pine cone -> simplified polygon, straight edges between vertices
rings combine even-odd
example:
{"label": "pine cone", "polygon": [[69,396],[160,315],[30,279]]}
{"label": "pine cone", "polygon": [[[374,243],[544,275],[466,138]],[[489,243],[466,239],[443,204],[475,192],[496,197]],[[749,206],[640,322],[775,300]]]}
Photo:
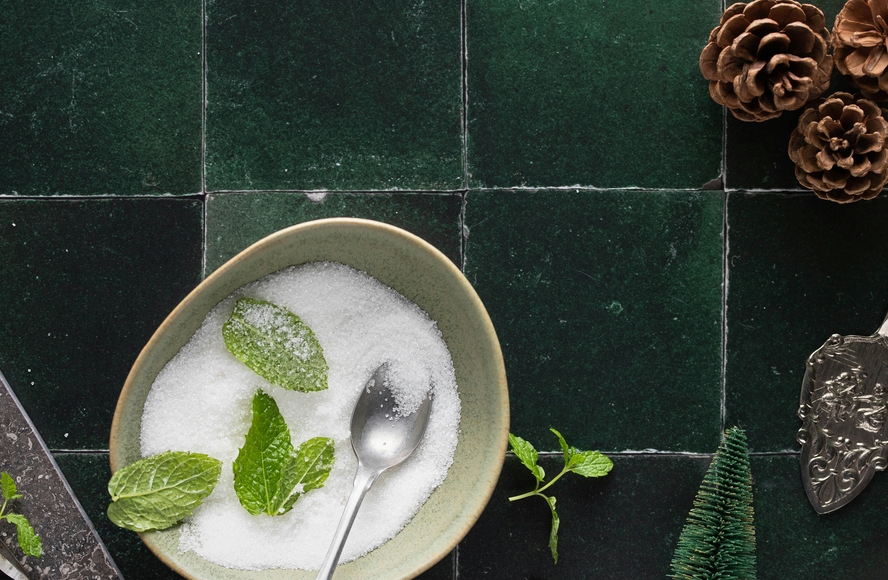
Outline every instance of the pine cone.
{"label": "pine cone", "polygon": [[821,99],[803,113],[790,138],[788,152],[795,165],[795,174],[801,185],[812,190],[818,197],[841,203],[847,203],[876,197],[888,180],[888,150],[885,146],[888,135],[888,110],[882,109],[873,101],[839,91],[827,99]]}
{"label": "pine cone", "polygon": [[783,111],[799,109],[812,99],[819,97],[828,87],[833,64],[827,48],[829,37],[825,27],[825,16],[817,7],[792,0],[755,0],[749,3],[736,3],[729,7],[722,16],[720,25],[713,29],[700,57],[700,70],[709,82],[710,94],[715,101],[727,107],[736,118],[746,121],[762,121],[778,117]]}
{"label": "pine cone", "polygon": [[885,45],[888,41],[888,4],[883,0],[849,0],[845,5],[836,18],[831,39],[834,50],[835,63],[838,70],[856,84],[867,97],[878,101],[888,100],[888,50]]}

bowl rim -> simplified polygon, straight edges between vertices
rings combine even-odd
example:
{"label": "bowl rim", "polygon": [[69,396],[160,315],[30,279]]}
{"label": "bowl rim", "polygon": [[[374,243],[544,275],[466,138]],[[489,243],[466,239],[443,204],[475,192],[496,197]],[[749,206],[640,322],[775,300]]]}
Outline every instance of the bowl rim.
{"label": "bowl rim", "polygon": [[[487,387],[496,391],[499,407],[496,411],[501,420],[500,434],[497,438],[498,446],[494,451],[498,457],[505,457],[510,425],[510,409],[507,383],[501,346],[486,308],[474,288],[459,267],[437,248],[417,235],[393,225],[369,219],[346,217],[333,217],[313,220],[282,228],[254,242],[231,258],[204,279],[183,298],[165,318],[142,349],[132,365],[119,395],[112,420],[109,443],[109,461],[112,474],[122,467],[115,451],[115,442],[121,433],[124,402],[134,388],[133,384],[141,373],[149,354],[163,338],[168,327],[199,298],[205,288],[214,286],[244,262],[252,260],[254,255],[299,232],[334,225],[383,231],[385,234],[404,237],[431,255],[440,263],[477,311],[484,334],[493,338],[489,345],[495,358],[496,382]],[[479,481],[474,489],[481,492],[475,509],[463,515],[459,533],[453,534],[449,542],[420,569],[415,570],[415,576],[431,567],[453,550],[475,524],[492,496],[503,466],[502,460],[490,468],[488,481]],[[143,542],[155,556],[174,571],[187,577],[188,572],[181,569],[161,551],[156,550],[150,539],[151,532],[137,533]]]}

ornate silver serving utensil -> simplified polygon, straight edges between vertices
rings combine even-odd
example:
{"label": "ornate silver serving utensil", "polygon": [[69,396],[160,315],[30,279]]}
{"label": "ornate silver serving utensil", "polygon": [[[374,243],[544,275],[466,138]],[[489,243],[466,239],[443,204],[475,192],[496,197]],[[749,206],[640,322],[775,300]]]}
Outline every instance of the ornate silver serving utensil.
{"label": "ornate silver serving utensil", "polygon": [[808,358],[802,386],[798,414],[803,424],[796,437],[801,445],[801,473],[806,493],[814,508],[820,514],[832,512],[846,505],[866,487],[876,471],[883,471],[888,464],[888,367],[888,317],[876,333],[870,337],[833,335]]}

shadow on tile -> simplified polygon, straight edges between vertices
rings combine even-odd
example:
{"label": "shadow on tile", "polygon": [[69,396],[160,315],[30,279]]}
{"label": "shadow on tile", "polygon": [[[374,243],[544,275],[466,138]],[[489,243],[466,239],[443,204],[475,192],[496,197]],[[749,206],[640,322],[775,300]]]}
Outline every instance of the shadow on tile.
{"label": "shadow on tile", "polygon": [[333,217],[355,217],[385,222],[407,230],[423,238],[445,254],[457,265],[461,264],[461,236],[460,221],[462,198],[461,194],[426,194],[404,193],[378,194],[328,194],[320,201],[313,201],[302,193],[257,193],[253,194],[215,194],[210,196],[207,203],[207,230],[206,275],[252,243],[274,232],[292,225],[312,220]]}
{"label": "shadow on tile", "polygon": [[119,393],[131,366],[148,339],[177,303],[199,282],[202,235],[202,202],[188,199],[115,199],[95,200],[0,200],[0,301],[4,308],[0,323],[0,367],[50,449],[107,449],[112,416]]}

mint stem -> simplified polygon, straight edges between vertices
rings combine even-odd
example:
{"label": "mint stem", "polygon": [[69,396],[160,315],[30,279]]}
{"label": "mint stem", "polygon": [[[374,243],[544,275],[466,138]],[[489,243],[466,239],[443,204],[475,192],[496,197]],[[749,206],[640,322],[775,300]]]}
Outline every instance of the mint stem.
{"label": "mint stem", "polygon": [[552,485],[562,476],[570,470],[564,467],[561,472],[542,487],[539,487],[539,480],[537,483],[537,488],[530,492],[510,497],[508,501],[514,501],[526,498],[535,495],[539,495],[545,497],[542,492],[549,488]]}

